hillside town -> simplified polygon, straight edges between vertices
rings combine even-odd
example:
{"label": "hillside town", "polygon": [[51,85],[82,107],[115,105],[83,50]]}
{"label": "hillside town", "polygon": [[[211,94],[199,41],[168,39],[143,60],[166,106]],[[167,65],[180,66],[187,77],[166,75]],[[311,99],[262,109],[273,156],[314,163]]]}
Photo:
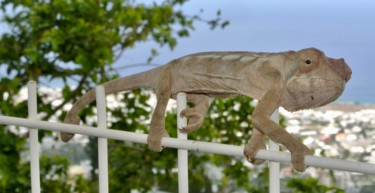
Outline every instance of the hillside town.
{"label": "hillside town", "polygon": [[[375,163],[375,105],[339,104],[336,103],[312,110],[305,110],[292,113],[282,110],[280,112],[285,118],[286,131],[300,137],[307,146],[314,150],[314,155],[349,160],[371,163]],[[375,177],[346,172],[335,171],[334,174],[336,178],[338,186],[348,192],[356,193],[357,192],[369,192],[365,190],[374,190]],[[329,172],[321,169],[313,168],[308,168],[307,173],[312,176],[320,179],[323,184],[332,184]],[[284,178],[291,176],[291,168],[285,167],[282,171]]]}

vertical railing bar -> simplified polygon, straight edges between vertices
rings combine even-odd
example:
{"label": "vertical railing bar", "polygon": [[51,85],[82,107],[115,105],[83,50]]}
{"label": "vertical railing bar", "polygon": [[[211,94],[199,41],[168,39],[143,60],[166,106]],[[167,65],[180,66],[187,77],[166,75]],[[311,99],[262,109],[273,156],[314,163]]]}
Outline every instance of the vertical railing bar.
{"label": "vertical railing bar", "polygon": [[[280,163],[278,162],[269,162],[269,192],[272,193],[280,193]],[[271,116],[271,120],[278,124],[279,124],[279,109],[275,110]],[[279,151],[279,145],[271,140],[269,140],[269,150]]]}
{"label": "vertical railing bar", "polygon": [[[39,155],[38,130],[34,128],[30,128],[29,132],[30,154],[30,160],[31,182],[31,192],[34,193],[40,193],[41,189],[40,184],[40,176]],[[29,81],[28,84],[28,119],[35,120],[37,119],[37,86],[35,81]]]}
{"label": "vertical railing bar", "polygon": [[[188,185],[188,151],[186,150],[178,149],[178,175],[179,193],[187,193],[189,192]],[[187,120],[185,117],[181,117],[180,114],[183,109],[186,109],[187,103],[186,94],[184,93],[178,93],[177,96],[177,134],[177,138],[181,140],[187,140],[187,134],[179,132],[179,129],[187,125]]]}
{"label": "vertical railing bar", "polygon": [[[99,137],[98,140],[98,156],[99,178],[99,192],[102,193],[107,193],[109,192],[108,181],[108,151],[107,140],[108,139]],[[97,86],[96,89],[97,114],[98,124],[98,129],[106,129],[106,102],[105,91],[103,86]]]}

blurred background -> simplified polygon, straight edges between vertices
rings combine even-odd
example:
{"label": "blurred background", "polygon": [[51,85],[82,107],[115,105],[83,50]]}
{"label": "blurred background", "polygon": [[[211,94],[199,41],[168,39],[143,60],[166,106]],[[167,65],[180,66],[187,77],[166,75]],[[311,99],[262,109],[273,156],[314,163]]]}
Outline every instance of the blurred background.
{"label": "blurred background", "polygon": [[[77,99],[94,86],[112,79],[144,71],[167,63],[171,60],[192,53],[207,51],[238,51],[277,52],[315,47],[325,52],[327,56],[334,58],[344,58],[353,70],[352,77],[341,97],[333,104],[318,109],[291,113],[281,109],[281,125],[313,150],[315,155],[375,163],[375,113],[374,68],[371,63],[375,52],[374,2],[369,0],[347,1],[298,1],[294,0],[276,1],[240,1],[218,0],[214,1],[182,0],[151,1],[119,0],[71,0],[37,1],[19,0],[2,0],[0,15],[0,115],[27,117],[26,86],[28,80],[38,81],[38,119],[62,122],[66,113]],[[69,143],[62,143],[55,132],[40,131],[41,179],[43,192],[98,192],[96,138],[77,136]],[[110,192],[177,192],[176,149],[166,149],[161,153],[152,152],[144,145],[109,140],[109,166]],[[268,192],[268,165],[253,166],[240,157],[229,157],[193,152],[189,153],[190,192]],[[189,139],[240,145],[244,145],[251,136],[252,124],[249,117],[258,101],[242,97],[231,99],[219,99],[214,101],[201,129],[189,135]],[[334,171],[310,167],[305,173],[296,173],[288,163],[282,166],[282,192],[373,192],[375,185],[374,176]],[[28,140],[28,129],[1,125],[0,136],[0,192],[30,192]],[[108,119],[108,128],[122,130],[147,133],[150,116],[155,104],[155,96],[148,90],[139,89],[131,92],[119,93],[107,97]],[[82,124],[96,126],[95,108],[93,103],[80,113]],[[175,105],[172,100],[166,118],[166,127],[172,137],[176,135]]]}

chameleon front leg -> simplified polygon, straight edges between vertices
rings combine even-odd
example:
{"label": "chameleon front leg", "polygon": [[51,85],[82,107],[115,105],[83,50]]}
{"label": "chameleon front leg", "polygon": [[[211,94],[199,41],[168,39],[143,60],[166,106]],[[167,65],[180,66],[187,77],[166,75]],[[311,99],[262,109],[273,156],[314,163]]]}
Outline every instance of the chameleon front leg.
{"label": "chameleon front leg", "polygon": [[245,154],[249,162],[250,162],[253,164],[258,165],[264,163],[265,160],[255,159],[256,154],[259,150],[266,149],[264,142],[264,135],[258,130],[253,128],[251,137],[249,141],[246,145],[244,150],[244,154]]}
{"label": "chameleon front leg", "polygon": [[183,128],[180,129],[181,132],[186,133],[194,131],[200,128],[203,123],[204,119],[210,105],[213,100],[212,98],[206,95],[188,94],[187,97],[188,101],[190,101],[194,104],[194,108],[189,108],[182,110],[180,116],[189,118],[189,120],[188,125]]}
{"label": "chameleon front leg", "polygon": [[[269,118],[272,113],[278,106],[282,91],[277,89],[275,89],[267,92],[256,107],[253,113],[253,126],[258,130],[264,134],[268,136],[274,141],[283,145],[291,152],[292,156],[292,163],[294,167],[297,171],[304,171],[306,167],[305,165],[304,158],[305,155],[311,154],[310,150],[303,144],[292,136]],[[245,148],[245,155],[249,161],[254,160],[254,155],[251,151],[251,147],[247,146]]]}

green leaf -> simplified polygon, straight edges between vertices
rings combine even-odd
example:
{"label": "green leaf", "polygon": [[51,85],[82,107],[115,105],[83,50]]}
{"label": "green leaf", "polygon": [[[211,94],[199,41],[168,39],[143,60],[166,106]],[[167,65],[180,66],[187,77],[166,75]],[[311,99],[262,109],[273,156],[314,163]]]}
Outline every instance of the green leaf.
{"label": "green leaf", "polygon": [[231,23],[227,20],[225,21],[221,24],[221,28],[225,28],[226,27]]}

